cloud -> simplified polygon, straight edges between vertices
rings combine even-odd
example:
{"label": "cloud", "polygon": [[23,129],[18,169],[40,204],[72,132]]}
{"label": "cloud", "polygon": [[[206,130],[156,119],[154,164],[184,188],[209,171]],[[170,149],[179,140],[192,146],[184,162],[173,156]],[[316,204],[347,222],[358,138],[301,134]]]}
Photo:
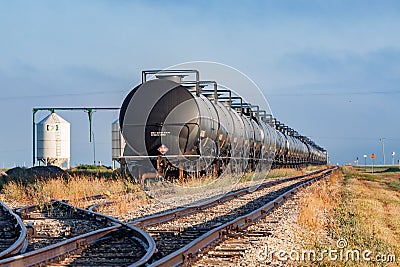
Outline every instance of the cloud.
{"label": "cloud", "polygon": [[[316,137],[321,145],[332,149],[331,155],[339,160],[357,152],[360,146],[342,146],[343,139],[324,139],[318,140],[318,136],[348,136],[367,135],[372,137],[400,133],[400,126],[392,122],[400,117],[398,109],[400,76],[400,35],[396,33],[400,27],[399,11],[400,5],[398,1],[319,1],[315,0],[285,1],[263,1],[259,0],[235,4],[230,1],[215,1],[205,4],[201,1],[98,1],[92,2],[70,1],[50,1],[46,2],[10,1],[3,4],[0,13],[0,30],[2,37],[0,44],[0,89],[3,96],[25,96],[21,101],[2,101],[1,112],[4,116],[4,124],[9,125],[18,117],[19,123],[13,131],[18,132],[18,140],[29,140],[30,110],[32,106],[49,105],[119,105],[124,95],[120,90],[128,90],[140,81],[141,69],[161,68],[187,61],[208,60],[228,64],[244,72],[259,85],[270,100],[271,107],[279,119],[304,133]],[[43,98],[29,98],[35,94],[58,96]],[[0,144],[6,150],[11,143],[7,140]],[[82,157],[73,159],[79,163],[86,159]],[[87,94],[105,91],[111,94]],[[99,141],[103,132],[97,131]],[[377,94],[372,92],[389,92],[386,94]],[[81,96],[74,95],[83,92]]]}
{"label": "cloud", "polygon": [[62,72],[64,77],[70,77],[70,79],[73,79],[81,81],[83,80],[92,82],[94,81],[97,83],[102,83],[106,82],[108,83],[112,83],[120,81],[121,77],[117,77],[115,76],[111,73],[95,67],[94,66],[82,65],[66,65],[68,66],[64,66]]}
{"label": "cloud", "polygon": [[280,60],[278,66],[286,71],[287,75],[291,77],[290,82],[283,86],[291,92],[300,88],[312,91],[317,89],[320,93],[333,91],[345,93],[346,92],[396,92],[400,89],[399,85],[400,79],[400,49],[388,47],[365,53],[357,53],[350,51],[309,50],[286,54]]}

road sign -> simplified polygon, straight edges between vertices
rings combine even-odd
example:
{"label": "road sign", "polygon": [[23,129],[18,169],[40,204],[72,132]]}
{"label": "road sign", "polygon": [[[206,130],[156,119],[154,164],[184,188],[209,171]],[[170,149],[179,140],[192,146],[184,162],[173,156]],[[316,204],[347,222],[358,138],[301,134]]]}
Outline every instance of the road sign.
{"label": "road sign", "polygon": [[375,154],[373,152],[370,156],[371,159],[374,159],[375,158]]}
{"label": "road sign", "polygon": [[161,145],[157,150],[163,155],[167,153],[169,149],[168,148],[167,146],[163,145]]}

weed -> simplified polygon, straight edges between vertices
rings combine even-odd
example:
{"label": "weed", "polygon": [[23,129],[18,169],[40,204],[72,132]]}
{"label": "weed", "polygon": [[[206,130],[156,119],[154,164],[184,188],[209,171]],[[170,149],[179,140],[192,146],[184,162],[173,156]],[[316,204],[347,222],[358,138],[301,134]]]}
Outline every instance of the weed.
{"label": "weed", "polygon": [[340,172],[337,170],[330,176],[328,181],[324,180],[321,180],[314,184],[310,189],[310,193],[300,200],[301,209],[299,214],[298,223],[308,228],[313,231],[319,231],[329,226],[331,222],[323,219],[327,217],[327,213],[333,213],[338,206],[339,201],[340,197],[340,187],[339,182],[342,181],[343,177]]}
{"label": "weed", "polygon": [[274,169],[270,170],[268,174],[267,173],[267,178],[278,178],[283,177],[296,176],[304,174],[305,170],[300,170],[288,168],[283,168],[281,169]]}
{"label": "weed", "polygon": [[32,204],[42,205],[51,199],[66,200],[66,199],[71,200],[82,198],[88,196],[102,194],[107,194],[111,196],[120,192],[132,191],[137,192],[139,191],[139,187],[128,180],[120,177],[113,179],[104,178],[99,178],[92,176],[82,175],[76,175],[76,174],[67,178],[61,177],[45,179],[43,178],[36,178],[32,183],[24,184],[23,182],[11,181],[5,184],[4,185],[2,192],[7,200],[23,202],[27,201]]}
{"label": "weed", "polygon": [[28,200],[27,192],[21,182],[16,181],[12,181],[7,183],[3,186],[3,190],[2,190],[5,196],[5,198],[9,198],[8,199],[20,202],[24,202]]}
{"label": "weed", "polygon": [[[326,244],[318,243],[318,235],[311,237],[312,249],[320,251],[329,247],[335,248],[334,241],[341,238],[347,241],[347,249],[356,249],[360,251],[370,250],[375,255],[379,253],[395,255],[397,261],[400,256],[400,194],[393,193],[393,187],[397,188],[397,173],[384,172],[377,174],[369,174],[346,166],[341,168],[341,173],[336,173],[337,177],[331,176],[328,183],[321,182],[311,187],[311,191],[302,201],[301,211],[299,217],[299,223],[314,232],[322,231],[324,236],[330,237]],[[371,263],[365,261],[353,262],[334,262],[327,260],[311,264],[321,266],[364,266],[371,266]],[[398,266],[394,263],[374,263],[374,266]],[[340,175],[344,179],[337,179]]]}
{"label": "weed", "polygon": [[386,184],[390,187],[395,189],[400,190],[400,182],[387,182]]}
{"label": "weed", "polygon": [[382,173],[373,175],[362,173],[351,168],[343,168],[345,178],[342,187],[341,198],[341,202],[335,213],[335,224],[330,230],[331,235],[336,239],[341,238],[346,238],[349,248],[367,249],[376,252],[386,253],[390,252],[399,256],[400,248],[399,244],[400,238],[400,214],[399,209],[400,197],[389,192],[387,185],[397,187],[396,183],[388,183],[384,182],[391,175]]}

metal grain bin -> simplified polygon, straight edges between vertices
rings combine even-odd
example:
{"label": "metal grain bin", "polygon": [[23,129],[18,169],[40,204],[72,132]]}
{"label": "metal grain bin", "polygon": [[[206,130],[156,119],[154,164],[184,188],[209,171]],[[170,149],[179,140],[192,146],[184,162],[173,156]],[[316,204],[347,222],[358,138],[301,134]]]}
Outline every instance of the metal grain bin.
{"label": "metal grain bin", "polygon": [[112,123],[112,153],[113,167],[114,165],[114,161],[121,163],[121,159],[123,158],[124,154],[125,145],[126,145],[125,141],[121,133],[119,123],[119,118]]}
{"label": "metal grain bin", "polygon": [[53,165],[60,166],[66,162],[69,169],[70,165],[70,123],[57,114],[55,113],[51,113],[37,124],[37,160],[42,162],[46,165]]}

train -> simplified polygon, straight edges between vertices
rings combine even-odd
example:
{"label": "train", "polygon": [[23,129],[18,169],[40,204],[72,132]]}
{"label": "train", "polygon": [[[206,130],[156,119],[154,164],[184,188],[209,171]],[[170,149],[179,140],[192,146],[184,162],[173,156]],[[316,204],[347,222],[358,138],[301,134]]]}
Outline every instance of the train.
{"label": "train", "polygon": [[309,165],[320,165],[327,164],[328,154],[326,150],[318,145],[308,137],[302,135],[279,121],[258,106],[248,102],[231,90],[221,86],[215,81],[201,80],[199,70],[156,70],[142,71],[142,82],[131,90],[123,101],[119,116],[119,122],[122,135],[127,144],[124,155],[133,176],[142,179],[150,177],[160,177],[173,181],[211,175],[217,177],[224,173],[235,174],[264,171],[274,168],[299,168]]}

